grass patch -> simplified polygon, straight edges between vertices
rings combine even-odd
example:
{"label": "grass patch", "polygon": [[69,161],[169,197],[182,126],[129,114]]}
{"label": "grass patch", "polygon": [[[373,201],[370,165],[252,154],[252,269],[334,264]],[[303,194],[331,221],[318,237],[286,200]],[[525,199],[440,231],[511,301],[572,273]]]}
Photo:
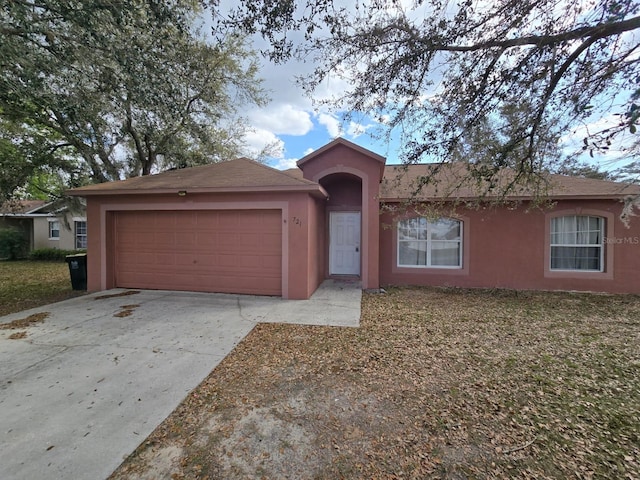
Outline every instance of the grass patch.
{"label": "grass patch", "polygon": [[71,286],[68,264],[64,263],[29,261],[0,261],[0,316],[9,314],[77,296],[82,295],[83,291],[74,291]]}
{"label": "grass patch", "polygon": [[487,478],[640,478],[639,446],[640,442],[640,296],[605,295],[422,288],[392,288],[387,295],[364,294],[360,329],[260,324],[242,342],[114,474],[113,479],[142,479],[154,466],[149,452],[171,446],[181,452],[169,470],[175,478],[204,478],[247,479],[268,478],[360,479]]}

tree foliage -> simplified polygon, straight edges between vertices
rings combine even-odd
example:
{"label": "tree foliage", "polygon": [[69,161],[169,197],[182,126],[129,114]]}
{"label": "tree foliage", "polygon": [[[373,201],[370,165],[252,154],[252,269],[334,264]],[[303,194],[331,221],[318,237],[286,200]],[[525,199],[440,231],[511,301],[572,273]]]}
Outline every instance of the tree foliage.
{"label": "tree foliage", "polygon": [[[219,43],[208,42],[195,26],[203,8],[196,0],[110,0],[94,2],[80,2],[69,0],[3,0],[0,12],[0,112],[3,124],[12,126],[2,131],[5,148],[24,150],[4,161],[34,167],[55,164],[53,157],[63,151],[76,157],[92,182],[102,182],[169,168],[222,160],[237,155],[246,126],[240,115],[241,107],[247,103],[263,103],[264,95],[259,86],[255,56],[241,37],[231,34],[219,39]],[[79,167],[76,163],[61,166],[68,176],[73,176],[69,169]],[[3,193],[12,192],[11,185],[3,185]]]}
{"label": "tree foliage", "polygon": [[[436,0],[404,2],[397,0],[366,0],[343,7],[331,0],[281,1],[243,1],[222,21],[245,28],[249,33],[258,33],[271,42],[271,57],[278,62],[294,56],[319,62],[312,77],[304,82],[311,90],[332,75],[346,76],[354,87],[333,101],[340,108],[374,115],[386,128],[402,130],[405,162],[451,159],[485,122],[490,122],[496,140],[490,160],[494,168],[512,167],[526,183],[548,167],[549,139],[569,134],[576,128],[616,114],[621,121],[605,130],[591,130],[585,143],[586,149],[601,150],[623,131],[636,132],[639,111],[635,103],[640,75],[640,28],[639,3],[634,0],[498,0],[494,2],[471,0]],[[304,37],[302,44],[293,42]]]}

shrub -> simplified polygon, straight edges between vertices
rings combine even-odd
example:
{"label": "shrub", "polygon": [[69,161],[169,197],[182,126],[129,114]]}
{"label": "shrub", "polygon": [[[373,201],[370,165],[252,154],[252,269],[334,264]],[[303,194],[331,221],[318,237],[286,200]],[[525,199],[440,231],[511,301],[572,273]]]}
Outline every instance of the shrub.
{"label": "shrub", "polygon": [[21,230],[14,228],[6,228],[1,230],[0,231],[0,258],[4,258],[10,260],[14,260],[25,257],[28,245],[27,243],[27,239]]}
{"label": "shrub", "polygon": [[53,248],[41,248],[32,251],[29,256],[29,260],[40,261],[65,261],[66,256],[81,253],[85,253],[85,250],[64,250]]}

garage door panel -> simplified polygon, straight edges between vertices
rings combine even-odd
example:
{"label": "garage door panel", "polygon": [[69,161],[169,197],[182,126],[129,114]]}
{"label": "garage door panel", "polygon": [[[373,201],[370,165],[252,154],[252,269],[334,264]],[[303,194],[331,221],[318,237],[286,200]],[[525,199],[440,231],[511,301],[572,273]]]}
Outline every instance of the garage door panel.
{"label": "garage door panel", "polygon": [[175,227],[183,229],[192,229],[198,227],[198,217],[196,212],[183,211],[178,214],[174,214],[173,219]]}
{"label": "garage door panel", "polygon": [[281,268],[281,258],[276,256],[263,256],[261,259],[262,263],[262,267],[266,269],[271,269],[271,270],[280,272]]}
{"label": "garage door panel", "polygon": [[260,237],[260,243],[262,247],[265,251],[273,251],[277,246],[281,245],[282,240],[281,235],[271,234],[266,234]]}
{"label": "garage door panel", "polygon": [[182,232],[177,232],[175,235],[175,240],[177,244],[184,248],[189,248],[194,246],[198,244],[198,235],[188,231],[184,231]]}
{"label": "garage door panel", "polygon": [[259,211],[117,212],[115,233],[116,241],[114,265],[117,286],[125,288],[139,288],[281,295],[282,273],[282,231],[281,212],[277,210]]}

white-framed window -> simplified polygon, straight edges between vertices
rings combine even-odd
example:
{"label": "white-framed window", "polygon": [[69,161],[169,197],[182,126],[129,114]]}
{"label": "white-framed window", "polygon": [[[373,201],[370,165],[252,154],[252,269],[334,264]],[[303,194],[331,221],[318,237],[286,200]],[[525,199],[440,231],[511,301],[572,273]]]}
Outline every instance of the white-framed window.
{"label": "white-framed window", "polygon": [[75,244],[75,249],[87,249],[87,226],[85,220],[74,220]]}
{"label": "white-framed window", "polygon": [[49,233],[49,239],[52,240],[59,240],[60,236],[60,222],[57,220],[50,220],[48,221]]}
{"label": "white-framed window", "polygon": [[569,215],[552,218],[550,227],[550,270],[600,272],[604,271],[604,237],[605,219],[597,216],[577,215]]}
{"label": "white-framed window", "polygon": [[397,263],[398,267],[429,268],[462,268],[462,233],[463,223],[459,220],[448,218],[442,218],[435,220],[430,220],[420,217],[398,221],[398,238]]}

